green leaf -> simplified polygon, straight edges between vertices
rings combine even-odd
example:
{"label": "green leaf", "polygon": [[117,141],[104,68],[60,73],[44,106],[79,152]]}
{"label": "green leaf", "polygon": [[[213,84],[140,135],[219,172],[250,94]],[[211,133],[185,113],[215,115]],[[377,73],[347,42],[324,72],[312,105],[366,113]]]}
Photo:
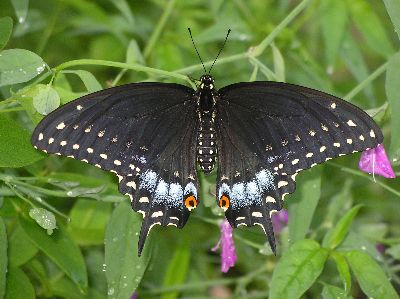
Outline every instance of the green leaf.
{"label": "green leaf", "polygon": [[320,199],[321,185],[321,167],[318,167],[303,173],[298,177],[297,191],[288,199],[289,203],[289,238],[293,243],[304,238],[309,230],[315,209]]}
{"label": "green leaf", "polygon": [[353,250],[361,250],[367,253],[372,256],[377,260],[382,260],[382,258],[376,248],[376,243],[373,243],[368,239],[362,235],[358,233],[352,232],[354,231],[349,231],[348,235],[346,237],[340,245],[340,246],[336,248],[336,251],[345,252]]}
{"label": "green leaf", "polygon": [[128,46],[126,56],[126,62],[129,63],[136,63],[140,64],[145,65],[145,60],[141,51],[135,39],[131,40]]}
{"label": "green leaf", "polygon": [[357,205],[354,207],[343,216],[338,222],[336,226],[327,233],[323,241],[323,246],[328,247],[333,249],[340,245],[345,238],[350,228],[350,226],[354,218],[355,217],[362,206],[363,205]]}
{"label": "green leaf", "polygon": [[0,142],[0,167],[7,167],[16,168],[28,165],[33,163],[43,158],[44,155],[34,149],[30,143],[30,134],[25,130],[16,122],[5,116],[0,114],[0,140],[7,142]]}
{"label": "green leaf", "polygon": [[81,79],[85,86],[87,90],[91,93],[98,91],[103,89],[101,85],[93,74],[85,70],[70,70],[66,71],[62,71],[64,73],[76,74]]}
{"label": "green leaf", "polygon": [[16,267],[24,264],[38,253],[38,249],[29,238],[19,224],[17,224],[10,238],[9,245],[9,260],[10,266],[14,266]]}
{"label": "green leaf", "polygon": [[385,251],[385,253],[389,254],[390,255],[394,258],[398,260],[400,260],[400,244],[399,244],[392,246]]}
{"label": "green leaf", "polygon": [[21,269],[16,267],[12,267],[7,274],[7,280],[6,282],[7,286],[5,299],[12,299],[21,298],[25,299],[36,298],[34,288],[27,275]]}
{"label": "green leaf", "polygon": [[327,284],[324,284],[323,290],[321,295],[323,299],[350,299],[353,297],[348,296],[344,290],[335,286]]}
{"label": "green leaf", "polygon": [[332,257],[336,264],[337,269],[342,280],[346,294],[347,292],[348,294],[351,289],[351,276],[349,266],[344,256],[339,252],[331,252],[331,257]]}
{"label": "green leaf", "polygon": [[274,69],[276,77],[276,80],[280,82],[285,82],[285,62],[283,57],[280,51],[275,45],[274,42],[271,46],[273,55]]}
{"label": "green leaf", "polygon": [[60,97],[57,92],[52,86],[48,85],[38,84],[37,87],[37,92],[33,97],[33,105],[34,107],[37,111],[38,112],[43,115],[47,115],[51,112],[53,111],[60,106]]}
{"label": "green leaf", "polygon": [[101,202],[93,200],[79,199],[74,205],[70,213],[70,223],[69,221],[68,229],[73,239],[80,245],[99,245],[103,244],[105,235],[105,229],[111,214],[111,203]]}
{"label": "green leaf", "polygon": [[321,25],[322,33],[325,45],[325,55],[327,63],[328,69],[333,69],[336,59],[346,31],[348,20],[347,6],[345,1],[329,0],[321,1],[320,12]]}
{"label": "green leaf", "polygon": [[400,53],[398,53],[389,60],[386,75],[386,80],[385,84],[386,92],[389,102],[392,113],[390,121],[391,131],[391,141],[389,151],[389,157],[394,161],[400,161],[400,134],[396,134],[395,132],[399,132],[400,128],[400,118],[396,116],[397,111],[400,111],[400,96],[398,92],[398,82],[400,82]]}
{"label": "green leaf", "polygon": [[360,286],[363,291],[368,297],[375,298],[389,298],[394,299],[399,297],[393,287],[390,283],[390,281],[381,268],[369,255],[363,252],[354,250],[346,254],[347,259],[356,278]]}
{"label": "green leaf", "polygon": [[11,0],[11,2],[14,8],[19,23],[21,23],[25,22],[27,16],[29,5],[29,0]]}
{"label": "green leaf", "polygon": [[354,21],[358,29],[363,35],[365,39],[366,43],[372,50],[386,58],[392,55],[394,51],[393,47],[383,26],[380,20],[375,13],[368,2],[361,0],[354,0],[349,2],[351,14]]}
{"label": "green leaf", "polygon": [[7,16],[6,17],[0,18],[0,50],[2,50],[4,48],[8,41],[10,37],[12,32],[13,24],[12,18],[11,18]]}
{"label": "green leaf", "polygon": [[83,298],[82,294],[76,286],[71,280],[64,276],[58,279],[51,279],[49,285],[49,287],[53,296],[59,298],[57,297],[72,299],[79,299]]}
{"label": "green leaf", "polygon": [[398,0],[383,0],[384,3],[386,7],[387,12],[389,15],[392,22],[394,26],[394,30],[397,34],[400,40],[400,1]]}
{"label": "green leaf", "polygon": [[[174,255],[168,265],[166,273],[164,277],[163,287],[167,288],[172,286],[181,284],[185,282],[189,268],[190,254],[190,250],[189,246],[182,245],[176,249]],[[173,299],[178,298],[179,292],[171,292],[163,294],[162,299]]]}
{"label": "green leaf", "polygon": [[36,221],[37,224],[43,228],[46,229],[48,234],[51,235],[56,227],[56,221],[55,217],[53,213],[43,208],[31,208],[29,212],[29,216]]}
{"label": "green leaf", "polygon": [[76,283],[82,292],[85,292],[88,284],[86,268],[83,257],[77,245],[72,240],[61,224],[58,229],[50,236],[32,220],[20,217],[19,222],[25,232],[33,243],[57,265],[61,268],[60,269]]}
{"label": "green leaf", "polygon": [[10,49],[8,50],[3,50],[0,54],[0,87],[2,86],[9,85],[26,82],[32,79],[43,72],[46,67],[46,65],[40,56],[30,51],[22,49]]}
{"label": "green leaf", "polygon": [[106,274],[108,285],[108,295],[118,299],[122,299],[129,298],[132,293],[136,290],[146,269],[150,259],[149,248],[151,244],[147,243],[144,249],[142,256],[138,257],[137,252],[138,248],[137,246],[140,227],[142,221],[141,217],[137,213],[133,213],[131,207],[125,202],[121,202],[113,212],[106,231],[105,248],[105,254]]}
{"label": "green leaf", "polygon": [[6,228],[5,224],[2,217],[0,217],[0,245],[1,243],[0,250],[0,298],[3,298],[5,293],[6,283],[6,278],[8,263],[8,258],[7,254],[8,244]]}
{"label": "green leaf", "polygon": [[[359,83],[363,82],[369,75],[369,71],[362,53],[360,47],[362,47],[352,34],[350,32],[346,32],[342,46],[340,52],[341,57],[357,81]],[[369,85],[364,88],[363,91],[369,98],[373,99],[374,95],[372,85]]]}
{"label": "green leaf", "polygon": [[286,253],[282,256],[273,273],[270,289],[270,295],[269,299],[275,299],[280,298],[284,299],[289,298],[293,299],[300,298],[303,293],[311,287],[322,271],[329,253],[329,249],[321,248],[319,244],[313,240],[305,239],[306,240],[301,240],[292,245]]}

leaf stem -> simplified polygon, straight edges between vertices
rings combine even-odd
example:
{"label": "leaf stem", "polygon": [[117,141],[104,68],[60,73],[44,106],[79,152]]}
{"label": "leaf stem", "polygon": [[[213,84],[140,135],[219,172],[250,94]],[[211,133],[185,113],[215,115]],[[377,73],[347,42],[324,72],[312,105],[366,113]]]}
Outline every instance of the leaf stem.
{"label": "leaf stem", "polygon": [[361,91],[367,86],[374,80],[378,77],[383,73],[385,72],[389,64],[388,62],[385,62],[366,78],[361,82],[347,94],[344,97],[344,99],[349,100],[351,99],[357,94]]}
{"label": "leaf stem", "polygon": [[164,11],[155,28],[146,45],[144,50],[144,54],[143,54],[145,58],[148,58],[156,43],[168,19],[172,12],[175,5],[176,0],[170,0],[164,9]]}
{"label": "leaf stem", "polygon": [[74,60],[68,61],[57,66],[52,70],[58,72],[64,69],[76,66],[83,65],[100,65],[133,70],[147,73],[176,78],[187,82],[194,88],[195,86],[187,76],[173,72],[166,71],[158,69],[152,68],[137,64],[133,63],[127,63],[108,61],[104,60],[90,59],[80,59],[78,60]]}

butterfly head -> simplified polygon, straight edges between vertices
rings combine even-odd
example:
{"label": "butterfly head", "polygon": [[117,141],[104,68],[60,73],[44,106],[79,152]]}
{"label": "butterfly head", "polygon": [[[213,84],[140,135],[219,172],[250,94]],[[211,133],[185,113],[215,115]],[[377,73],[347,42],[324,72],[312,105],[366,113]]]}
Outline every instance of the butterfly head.
{"label": "butterfly head", "polygon": [[201,83],[200,88],[203,89],[213,89],[214,87],[214,80],[212,76],[208,74],[204,74],[206,75],[202,75],[200,79]]}

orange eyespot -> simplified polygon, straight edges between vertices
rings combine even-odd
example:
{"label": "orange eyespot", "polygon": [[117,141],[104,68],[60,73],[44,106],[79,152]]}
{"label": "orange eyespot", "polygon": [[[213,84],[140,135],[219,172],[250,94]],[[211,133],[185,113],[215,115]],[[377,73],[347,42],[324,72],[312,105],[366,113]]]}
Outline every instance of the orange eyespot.
{"label": "orange eyespot", "polygon": [[222,195],[219,201],[219,206],[225,210],[229,208],[230,204],[230,200],[226,195]]}
{"label": "orange eyespot", "polygon": [[185,205],[188,210],[192,210],[192,209],[196,208],[197,204],[197,201],[195,197],[193,196],[195,195],[192,195],[188,196],[185,200]]}

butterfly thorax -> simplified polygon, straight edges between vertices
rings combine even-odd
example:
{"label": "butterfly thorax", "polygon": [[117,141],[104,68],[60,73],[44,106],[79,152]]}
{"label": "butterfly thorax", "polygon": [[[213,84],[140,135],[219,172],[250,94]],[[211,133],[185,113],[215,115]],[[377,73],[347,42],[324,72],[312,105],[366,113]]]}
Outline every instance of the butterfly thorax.
{"label": "butterfly thorax", "polygon": [[201,84],[196,94],[198,102],[198,106],[199,128],[197,134],[197,161],[200,167],[205,174],[209,174],[213,170],[215,163],[217,151],[216,142],[216,137],[214,120],[216,111],[215,108],[215,102],[217,97],[217,93],[213,86],[213,78],[208,75],[203,75],[201,78]]}

